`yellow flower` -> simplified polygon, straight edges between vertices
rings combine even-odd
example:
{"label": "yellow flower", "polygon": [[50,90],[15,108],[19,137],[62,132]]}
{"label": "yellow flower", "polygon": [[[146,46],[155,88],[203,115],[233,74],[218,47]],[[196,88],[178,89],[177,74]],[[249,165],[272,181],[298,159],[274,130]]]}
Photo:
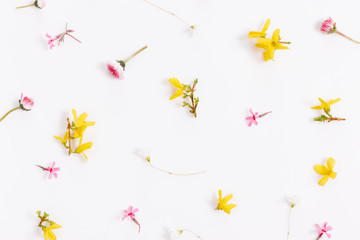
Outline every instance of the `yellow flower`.
{"label": "yellow flower", "polygon": [[257,39],[257,42],[256,47],[262,48],[266,50],[263,55],[264,55],[264,57],[265,61],[272,60],[273,60],[275,50],[288,49],[290,49],[289,48],[280,43],[280,29],[277,29],[273,32],[272,39],[266,38],[261,38]]}
{"label": "yellow flower", "polygon": [[261,31],[261,32],[254,31],[250,31],[248,35],[248,38],[254,38],[256,37],[265,38],[266,34],[266,32],[270,24],[270,19],[267,19],[267,20],[264,26]]}
{"label": "yellow flower", "polygon": [[57,139],[60,140],[63,145],[66,145],[67,144],[68,136],[69,135],[68,132],[68,130],[65,134],[64,138],[59,137],[57,136],[53,136]]}
{"label": "yellow flower", "polygon": [[223,199],[222,196],[222,191],[220,190],[218,191],[219,197],[218,202],[219,202],[217,207],[216,210],[222,210],[226,213],[230,214],[231,209],[235,207],[237,206],[234,204],[227,204],[227,202],[234,196],[231,194],[229,195]]}
{"label": "yellow flower", "polygon": [[84,125],[87,126],[94,126],[95,124],[95,122],[86,122],[85,120],[87,116],[87,113],[85,113],[81,114],[79,118],[77,118],[76,110],[72,109],[72,113],[74,118],[74,124],[76,128],[78,128]]}
{"label": "yellow flower", "polygon": [[342,99],[338,98],[334,100],[332,98],[327,104],[323,99],[319,98],[319,100],[321,103],[321,105],[320,106],[316,106],[312,107],[312,109],[319,110],[325,109],[323,110],[326,112],[330,112],[330,107],[331,105],[336,103],[340,101]]}
{"label": "yellow flower", "polygon": [[327,167],[323,165],[316,165],[314,166],[314,170],[319,174],[325,176],[319,181],[319,185],[324,186],[326,186],[325,185],[329,179],[330,178],[335,179],[337,175],[337,173],[333,171],[334,165],[335,165],[335,161],[333,158],[329,158],[327,161]]}
{"label": "yellow flower", "polygon": [[180,83],[178,79],[176,78],[173,78],[169,79],[169,82],[176,88],[178,89],[176,91],[175,94],[169,99],[172,100],[182,95],[184,90],[184,85]]}
{"label": "yellow flower", "polygon": [[58,229],[62,227],[58,224],[54,223],[53,222],[50,226],[43,229],[44,233],[45,240],[56,240],[56,236],[55,235],[52,231],[52,229]]}
{"label": "yellow flower", "polygon": [[91,148],[93,143],[92,142],[88,142],[88,143],[83,144],[79,146],[78,147],[74,152],[75,153],[79,153],[83,154],[86,159],[88,160],[87,156],[85,155],[84,151]]}

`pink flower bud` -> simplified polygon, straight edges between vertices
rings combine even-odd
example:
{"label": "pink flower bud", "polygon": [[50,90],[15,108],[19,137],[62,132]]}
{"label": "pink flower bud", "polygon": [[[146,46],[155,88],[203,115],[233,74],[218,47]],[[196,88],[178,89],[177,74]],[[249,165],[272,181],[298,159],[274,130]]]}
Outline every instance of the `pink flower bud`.
{"label": "pink flower bud", "polygon": [[25,110],[26,111],[30,111],[31,109],[34,105],[34,100],[31,98],[27,97],[26,95],[24,98],[22,93],[19,101],[21,109]]}

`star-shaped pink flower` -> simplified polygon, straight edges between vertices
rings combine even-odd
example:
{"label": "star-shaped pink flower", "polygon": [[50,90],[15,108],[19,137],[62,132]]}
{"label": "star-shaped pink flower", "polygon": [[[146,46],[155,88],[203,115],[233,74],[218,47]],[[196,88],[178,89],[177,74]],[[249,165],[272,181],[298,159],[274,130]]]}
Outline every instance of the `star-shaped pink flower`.
{"label": "star-shaped pink flower", "polygon": [[331,238],[331,235],[327,232],[333,229],[331,226],[327,226],[328,223],[326,221],[323,226],[324,227],[321,227],[317,224],[314,225],[318,228],[319,239],[324,233],[325,233],[328,238]]}

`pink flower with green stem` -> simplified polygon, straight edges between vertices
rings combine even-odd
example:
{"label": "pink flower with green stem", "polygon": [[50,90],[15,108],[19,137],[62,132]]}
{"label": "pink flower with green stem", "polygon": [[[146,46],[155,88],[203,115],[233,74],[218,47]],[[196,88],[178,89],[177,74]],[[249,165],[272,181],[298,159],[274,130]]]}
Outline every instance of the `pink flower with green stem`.
{"label": "pink flower with green stem", "polygon": [[49,38],[48,43],[49,48],[52,49],[54,46],[55,48],[55,41],[58,40],[58,46],[60,46],[61,42],[64,42],[65,36],[69,36],[74,39],[80,43],[81,43],[81,41],[73,36],[73,35],[69,33],[72,33],[76,31],[67,28],[67,25],[69,24],[66,24],[65,32],[62,33],[55,36],[56,37],[50,37],[52,36],[47,33],[46,32],[46,37]]}
{"label": "pink flower with green stem", "polygon": [[40,9],[43,9],[46,5],[46,1],[44,0],[35,0],[35,2],[31,4],[23,6],[16,7],[16,9],[25,8],[29,7],[34,6]]}
{"label": "pink flower with green stem", "polygon": [[60,171],[60,168],[59,167],[55,167],[55,161],[54,161],[51,166],[51,167],[46,168],[39,165],[35,165],[45,171],[48,171],[49,173],[48,179],[51,179],[52,177],[57,178],[57,173],[55,172]]}
{"label": "pink flower with green stem", "polygon": [[22,93],[21,96],[19,100],[19,106],[14,108],[9,111],[1,118],[0,119],[0,123],[3,120],[12,112],[20,109],[24,111],[30,111],[34,105],[34,101],[33,99],[26,96],[24,97]]}
{"label": "pink flower with green stem", "polygon": [[111,76],[112,76],[118,79],[123,80],[124,78],[124,74],[126,63],[132,59],[134,57],[147,48],[147,46],[145,46],[127,58],[123,60],[117,60],[113,62],[111,62],[107,64],[107,68]]}
{"label": "pink flower with green stem", "polygon": [[323,22],[321,27],[321,31],[325,32],[329,34],[334,33],[336,33],[358,44],[360,44],[360,42],[353,39],[349,37],[337,30],[336,23],[330,16],[328,19]]}
{"label": "pink flower with green stem", "polygon": [[258,112],[256,112],[254,113],[250,107],[249,112],[252,115],[245,118],[245,119],[249,121],[249,122],[248,126],[250,127],[253,125],[251,124],[258,125],[257,119],[261,118],[270,113],[272,112],[270,111],[271,112],[267,112],[263,114],[259,115]]}
{"label": "pink flower with green stem", "polygon": [[322,227],[317,224],[314,225],[318,228],[318,233],[319,235],[316,240],[319,240],[323,235],[324,234],[329,238],[331,238],[331,235],[327,232],[332,230],[334,229],[330,226],[327,226],[328,223],[326,221],[323,226],[324,227]]}
{"label": "pink flower with green stem", "polygon": [[139,226],[139,233],[140,231],[140,225],[138,221],[136,220],[135,215],[136,212],[140,210],[137,208],[133,208],[133,206],[129,206],[127,210],[126,208],[124,211],[124,215],[122,219],[122,221],[128,217],[130,217],[132,220],[133,221]]}

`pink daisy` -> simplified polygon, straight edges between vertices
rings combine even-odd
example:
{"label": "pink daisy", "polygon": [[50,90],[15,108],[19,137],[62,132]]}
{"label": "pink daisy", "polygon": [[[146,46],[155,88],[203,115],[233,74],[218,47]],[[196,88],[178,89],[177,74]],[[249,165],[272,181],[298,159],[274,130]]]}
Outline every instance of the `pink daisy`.
{"label": "pink daisy", "polygon": [[329,30],[332,30],[335,23],[331,17],[328,18],[328,19],[323,22],[321,27],[321,31],[328,33],[331,31]]}
{"label": "pink daisy", "polygon": [[122,67],[117,63],[108,63],[107,66],[107,68],[110,74],[114,77],[118,79],[123,80],[124,78],[124,73]]}
{"label": "pink daisy", "polygon": [[253,112],[251,108],[249,109],[249,113],[252,115],[245,118],[245,119],[249,121],[249,122],[248,126],[251,127],[252,125],[253,124],[258,125],[258,121],[257,123],[256,119],[259,118],[258,112],[255,112],[255,115]]}
{"label": "pink daisy", "polygon": [[34,105],[34,100],[32,98],[26,97],[28,96],[23,97],[23,93],[22,93],[19,101],[21,109],[25,110],[26,111],[30,111],[31,109]]}

